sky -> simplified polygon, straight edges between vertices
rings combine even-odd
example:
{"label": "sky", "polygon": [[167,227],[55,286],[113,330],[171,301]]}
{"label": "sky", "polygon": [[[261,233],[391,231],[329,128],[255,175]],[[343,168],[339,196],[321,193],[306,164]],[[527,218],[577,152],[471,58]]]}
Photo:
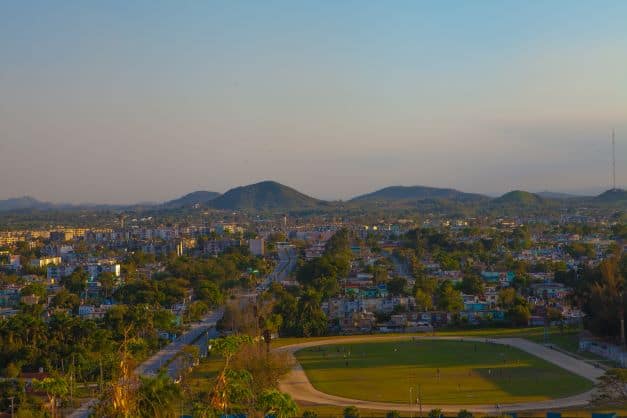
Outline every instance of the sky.
{"label": "sky", "polygon": [[195,190],[223,191],[270,178],[318,198],[343,199],[391,185],[427,185],[496,195],[514,189],[588,192],[609,188],[612,129],[616,129],[617,184],[627,184],[627,1],[530,0],[424,1],[317,0],[313,1],[205,1],[111,0],[104,2],[7,0],[0,3],[0,199],[28,195],[51,202],[127,203],[168,200]]}

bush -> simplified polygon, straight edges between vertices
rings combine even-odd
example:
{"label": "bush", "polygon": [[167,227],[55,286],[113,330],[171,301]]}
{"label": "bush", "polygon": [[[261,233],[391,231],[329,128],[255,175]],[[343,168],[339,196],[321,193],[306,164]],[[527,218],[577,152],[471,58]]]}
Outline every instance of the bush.
{"label": "bush", "polygon": [[400,413],[397,411],[390,411],[386,413],[386,418],[401,418]]}
{"label": "bush", "polygon": [[318,416],[316,412],[308,410],[305,410],[302,415],[302,418],[318,418]]}
{"label": "bush", "polygon": [[443,414],[441,409],[432,409],[428,414],[428,418],[442,418]]}
{"label": "bush", "polygon": [[473,418],[473,414],[467,410],[466,409],[461,409],[457,415],[457,418]]}
{"label": "bush", "polygon": [[343,413],[343,417],[346,418],[360,418],[360,414],[358,409],[354,406],[349,406],[344,409]]}

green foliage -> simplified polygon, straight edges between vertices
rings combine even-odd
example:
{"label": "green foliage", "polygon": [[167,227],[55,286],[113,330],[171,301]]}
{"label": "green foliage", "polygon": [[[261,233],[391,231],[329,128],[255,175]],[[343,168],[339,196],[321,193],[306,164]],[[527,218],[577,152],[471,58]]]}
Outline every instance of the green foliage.
{"label": "green foliage", "polygon": [[175,383],[163,373],[161,373],[155,377],[141,377],[141,381],[137,396],[138,400],[137,404],[137,408],[140,417],[174,418],[179,416],[182,393],[180,386]]}
{"label": "green foliage", "polygon": [[400,277],[395,277],[390,280],[387,284],[387,288],[390,294],[395,295],[405,295],[407,292],[406,288],[407,286],[407,279],[399,276]]}
{"label": "green foliage", "polygon": [[443,413],[441,409],[433,409],[428,412],[428,418],[441,418],[443,415]]}
{"label": "green foliage", "polygon": [[464,307],[463,300],[461,293],[457,290],[454,287],[450,281],[446,280],[447,281],[442,282],[437,291],[436,296],[436,302],[438,309],[454,313],[461,311]]}
{"label": "green foliage", "polygon": [[360,413],[358,409],[354,406],[347,406],[343,411],[343,417],[346,418],[360,418]]}
{"label": "green foliage", "polygon": [[262,392],[258,400],[258,409],[264,412],[265,415],[271,415],[277,418],[291,418],[296,416],[298,412],[298,408],[294,400],[290,396],[275,389],[269,389]]}
{"label": "green foliage", "polygon": [[78,294],[85,292],[87,285],[88,277],[87,273],[83,269],[79,267],[73,272],[68,276],[62,278],[60,282],[67,290],[73,293]]}
{"label": "green foliage", "polygon": [[211,341],[212,351],[216,351],[218,353],[224,358],[227,363],[241,348],[243,345],[252,343],[252,337],[245,335],[231,335],[222,338],[216,339]]}
{"label": "green foliage", "polygon": [[474,416],[471,412],[465,409],[463,409],[459,411],[457,415],[457,418],[473,418]]}
{"label": "green foliage", "polygon": [[511,320],[513,325],[518,326],[527,326],[531,317],[531,313],[528,307],[524,305],[516,305],[507,312]]}
{"label": "green foliage", "polygon": [[302,418],[318,418],[318,414],[314,411],[309,410],[305,410],[302,415]]}
{"label": "green foliage", "polygon": [[[592,273],[590,277],[583,277],[589,284],[589,295],[588,302],[584,307],[589,316],[588,321],[590,328],[595,332],[601,335],[613,336],[619,334],[620,315],[627,305],[624,292],[624,278],[620,272],[617,258],[612,257],[603,261],[598,268],[596,274]],[[583,290],[585,298],[586,291]]]}
{"label": "green foliage", "polygon": [[464,274],[461,284],[461,290],[464,294],[471,295],[476,295],[480,296],[484,294],[484,283],[481,277],[476,274]]}
{"label": "green foliage", "polygon": [[401,416],[399,412],[397,411],[390,411],[386,413],[386,418],[401,418]]}
{"label": "green foliage", "polygon": [[578,258],[583,257],[593,258],[596,254],[594,248],[591,244],[575,242],[575,243],[570,244],[565,248],[568,253],[574,258]]}
{"label": "green foliage", "polygon": [[431,294],[427,294],[425,291],[418,287],[415,294],[416,306],[417,311],[429,311],[433,309],[433,298]]}
{"label": "green foliage", "polygon": [[339,291],[338,281],[348,275],[350,268],[350,261],[352,257],[348,232],[347,230],[343,229],[336,232],[329,240],[326,245],[325,251],[322,256],[309,261],[302,265],[298,270],[296,274],[297,280],[305,286],[312,287],[323,293],[324,298],[330,297],[336,295]]}

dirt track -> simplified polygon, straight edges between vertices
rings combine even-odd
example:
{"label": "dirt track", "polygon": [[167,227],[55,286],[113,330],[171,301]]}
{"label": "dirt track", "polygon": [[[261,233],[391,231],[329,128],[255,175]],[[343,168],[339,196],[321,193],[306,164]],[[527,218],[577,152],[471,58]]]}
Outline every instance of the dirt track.
{"label": "dirt track", "polygon": [[[355,406],[359,408],[377,410],[419,411],[418,405],[412,405],[396,403],[370,401],[345,398],[327,394],[316,390],[309,381],[303,369],[294,356],[294,365],[292,369],[280,382],[280,390],[290,394],[294,399],[305,403],[343,406]],[[508,338],[490,339],[471,337],[415,337],[417,338],[458,340],[495,343],[512,346],[529,353],[594,382],[605,372],[601,369],[597,368],[583,361],[546,347],[521,338]],[[509,404],[495,405],[456,405],[452,404],[422,405],[423,412],[438,408],[446,412],[455,412],[464,409],[474,412],[497,414],[507,411],[511,412],[536,410],[557,409],[581,406],[588,404],[593,391],[589,391],[584,393],[564,398],[543,401]],[[283,351],[292,354],[300,349],[317,346],[355,342],[375,341],[380,340],[407,339],[407,336],[354,336],[301,343],[277,348],[276,351]]]}

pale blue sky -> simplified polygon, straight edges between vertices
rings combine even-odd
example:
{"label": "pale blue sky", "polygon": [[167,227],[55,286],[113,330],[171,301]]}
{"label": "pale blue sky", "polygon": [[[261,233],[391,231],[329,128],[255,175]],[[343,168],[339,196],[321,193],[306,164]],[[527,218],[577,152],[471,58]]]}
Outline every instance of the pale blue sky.
{"label": "pale blue sky", "polygon": [[53,201],[127,202],[168,199],[197,189],[224,191],[231,187],[266,179],[277,180],[320,198],[346,198],[392,184],[445,186],[493,194],[515,189],[588,190],[608,187],[611,127],[617,128],[618,183],[627,184],[627,2],[623,1],[305,1],[15,1],[0,2],[0,199],[27,194]]}

